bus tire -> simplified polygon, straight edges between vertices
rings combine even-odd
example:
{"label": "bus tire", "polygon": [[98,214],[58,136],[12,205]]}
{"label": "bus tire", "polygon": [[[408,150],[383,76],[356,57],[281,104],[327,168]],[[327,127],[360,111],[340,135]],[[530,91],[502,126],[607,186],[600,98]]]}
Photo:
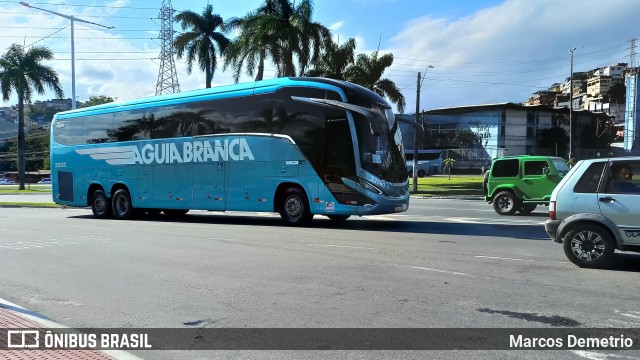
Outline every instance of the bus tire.
{"label": "bus tire", "polygon": [[426,172],[423,170],[418,170],[418,177],[420,178],[424,178],[426,176]]}
{"label": "bus tire", "polygon": [[164,209],[163,211],[166,216],[173,218],[177,218],[185,215],[190,210],[180,209]]}
{"label": "bus tire", "polygon": [[306,194],[300,189],[296,187],[286,189],[282,197],[282,201],[280,213],[282,220],[288,225],[296,226],[305,225],[311,222],[313,215],[310,211],[309,204]]}
{"label": "bus tire", "polygon": [[131,219],[134,214],[134,208],[133,208],[129,192],[125,189],[118,189],[114,194],[112,198],[112,208],[113,214],[116,219],[122,220]]}
{"label": "bus tire", "polygon": [[99,219],[104,219],[112,217],[112,209],[110,205],[110,202],[103,190],[95,190],[92,196],[91,205],[92,211],[95,217]]}

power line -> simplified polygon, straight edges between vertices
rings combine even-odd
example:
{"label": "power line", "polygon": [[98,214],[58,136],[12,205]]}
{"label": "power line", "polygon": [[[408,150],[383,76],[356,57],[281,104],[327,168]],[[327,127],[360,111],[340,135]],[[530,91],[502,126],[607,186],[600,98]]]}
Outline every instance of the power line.
{"label": "power line", "polygon": [[[154,19],[149,17],[131,16],[124,16],[104,15],[84,15],[81,17],[86,18],[110,18],[131,19]],[[22,12],[12,12],[0,11],[0,14],[15,15],[34,15],[34,14]],[[44,16],[46,15],[42,15],[40,16]]]}
{"label": "power line", "polygon": [[[95,8],[101,8],[120,9],[143,10],[158,10],[158,7],[141,7],[119,6],[99,5],[79,4],[62,4],[68,6],[80,7]],[[15,4],[17,5],[21,3],[18,1],[8,1],[4,0],[0,2],[0,3],[4,3]],[[29,2],[33,5],[52,5],[51,3],[33,2],[34,3]]]}

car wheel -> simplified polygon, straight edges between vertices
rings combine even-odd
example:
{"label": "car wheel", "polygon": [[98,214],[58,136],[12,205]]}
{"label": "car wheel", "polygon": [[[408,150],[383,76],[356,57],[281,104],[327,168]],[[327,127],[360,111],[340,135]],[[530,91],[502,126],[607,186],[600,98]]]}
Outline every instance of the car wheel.
{"label": "car wheel", "polygon": [[134,214],[134,210],[129,193],[126,189],[118,189],[114,194],[112,200],[112,208],[113,214],[115,218],[120,220],[124,220],[132,218]]}
{"label": "car wheel", "polygon": [[283,221],[288,225],[292,225],[296,226],[301,225],[306,225],[312,220],[313,216],[310,211],[306,194],[300,188],[292,187],[286,190],[282,199],[280,214]]}
{"label": "car wheel", "polygon": [[536,209],[537,205],[536,203],[526,203],[522,204],[519,210],[520,213],[524,215],[530,214],[532,212]]}
{"label": "car wheel", "polygon": [[613,258],[615,248],[613,240],[608,231],[601,226],[590,224],[578,225],[567,233],[563,239],[563,246],[565,254],[570,261],[580,267],[589,268],[600,268],[608,266]]}
{"label": "car wheel", "polygon": [[493,205],[494,209],[498,214],[503,215],[513,215],[520,207],[520,202],[511,191],[502,191],[495,196],[493,200]]}
{"label": "car wheel", "polygon": [[97,190],[93,193],[91,205],[92,207],[92,211],[95,217],[100,219],[111,218],[112,214],[112,209],[109,200],[106,196],[103,190]]}

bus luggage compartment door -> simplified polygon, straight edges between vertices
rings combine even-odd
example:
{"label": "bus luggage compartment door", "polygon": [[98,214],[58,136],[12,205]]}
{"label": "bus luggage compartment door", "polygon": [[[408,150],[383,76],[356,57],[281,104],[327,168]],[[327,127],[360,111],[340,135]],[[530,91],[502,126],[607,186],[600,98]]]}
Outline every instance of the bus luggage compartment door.
{"label": "bus luggage compartment door", "polygon": [[217,210],[221,211],[225,210],[225,195],[226,163],[218,162],[210,163],[194,164],[194,178],[193,182],[194,200],[194,208],[208,210]]}

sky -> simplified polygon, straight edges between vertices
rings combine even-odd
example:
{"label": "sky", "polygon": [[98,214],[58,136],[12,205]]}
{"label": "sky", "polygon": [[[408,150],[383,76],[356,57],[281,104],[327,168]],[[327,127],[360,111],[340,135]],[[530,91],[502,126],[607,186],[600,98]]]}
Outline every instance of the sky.
{"label": "sky", "polygon": [[[570,74],[571,59],[569,49],[576,47],[573,61],[574,71],[585,71],[630,60],[630,39],[640,38],[637,16],[640,12],[639,0],[315,0],[313,19],[331,29],[335,41],[342,43],[353,37],[357,43],[356,53],[370,53],[376,50],[394,55],[394,64],[383,74],[400,88],[406,99],[406,113],[416,112],[418,72],[422,73],[420,110],[504,102],[523,102],[535,92],[549,88],[551,84],[564,81]],[[163,0],[30,0],[30,5],[115,28],[109,29],[75,21],[76,95],[78,101],[86,101],[91,96],[105,95],[124,100],[154,95],[160,63],[159,12]],[[59,74],[65,97],[71,97],[71,32],[68,19],[23,6],[16,0],[0,1],[0,54],[4,54],[11,44],[47,46],[55,53],[55,60],[44,62]],[[243,16],[261,5],[262,0],[173,0],[173,7],[177,12],[188,10],[201,13],[208,2],[225,19]],[[196,68],[188,75],[184,60],[175,59],[181,91],[204,88],[204,74]],[[218,68],[214,74],[213,87],[233,83],[231,72]],[[267,63],[265,78],[275,77],[275,66]],[[51,91],[42,96],[34,96],[34,100],[45,100],[55,97]],[[1,102],[0,106],[16,105],[15,93],[8,102]],[[243,77],[240,82],[251,81],[251,77]],[[176,22],[173,29],[182,31]]]}

